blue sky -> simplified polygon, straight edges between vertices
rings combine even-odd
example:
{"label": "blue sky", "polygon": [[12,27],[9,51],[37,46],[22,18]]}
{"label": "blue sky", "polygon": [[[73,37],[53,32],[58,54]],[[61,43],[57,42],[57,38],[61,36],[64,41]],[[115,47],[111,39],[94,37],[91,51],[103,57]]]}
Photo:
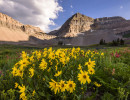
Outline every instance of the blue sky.
{"label": "blue sky", "polygon": [[58,0],[59,4],[59,5],[63,7],[63,12],[59,12],[59,14],[58,18],[54,20],[54,21],[56,25],[54,26],[50,26],[51,31],[52,30],[55,29],[59,27],[70,17],[74,14],[78,12],[87,16],[94,18],[106,17],[117,16],[121,16],[127,19],[130,19],[130,0]]}

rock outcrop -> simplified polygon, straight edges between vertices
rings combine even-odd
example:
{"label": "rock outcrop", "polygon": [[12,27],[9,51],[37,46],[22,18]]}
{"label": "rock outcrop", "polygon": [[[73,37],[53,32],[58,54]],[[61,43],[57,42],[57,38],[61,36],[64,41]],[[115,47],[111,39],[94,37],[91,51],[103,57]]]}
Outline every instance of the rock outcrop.
{"label": "rock outcrop", "polygon": [[120,28],[121,26],[121,28],[125,27],[130,26],[130,21],[118,16],[116,17],[110,17],[98,18],[94,20],[94,24],[91,25],[91,28],[94,30],[108,29],[113,29]]}
{"label": "rock outcrop", "polygon": [[65,22],[60,29],[49,33],[58,36],[57,42],[58,41],[63,41],[64,44],[69,44],[77,46],[83,46],[87,45],[98,44],[101,39],[105,39],[107,43],[118,38],[123,38],[122,35],[130,32],[130,20],[126,20],[126,19],[119,16],[113,17],[106,17],[94,19],[90,17],[88,17],[79,13],[76,13]]}
{"label": "rock outcrop", "polygon": [[73,37],[77,36],[78,33],[87,31],[91,29],[90,26],[92,23],[93,25],[94,19],[90,17],[88,17],[79,13],[77,13],[75,14],[64,23],[61,28],[57,31],[56,32],[55,34],[58,36],[69,37]]}
{"label": "rock outcrop", "polygon": [[52,36],[48,35],[42,31],[39,27],[35,27],[31,25],[25,25],[21,23],[16,20],[5,14],[0,13],[0,31],[1,29],[0,34],[0,41],[11,41],[15,42],[20,41],[27,41],[29,38],[29,36],[33,36],[40,39],[48,39],[46,40],[54,38],[56,36]]}
{"label": "rock outcrop", "polygon": [[12,29],[16,30],[14,29],[21,30],[21,26],[23,26],[23,24],[15,20],[9,16],[5,14],[0,13],[0,27],[6,27]]}
{"label": "rock outcrop", "polygon": [[70,44],[76,46],[85,46],[87,45],[98,44],[101,38],[106,40],[106,42],[110,42],[118,38],[122,38],[122,35],[127,33],[128,35],[130,31],[130,20],[127,20],[121,17],[107,17],[94,19],[90,17],[77,13],[75,14],[66,21],[59,30],[57,30],[53,31],[48,34],[44,33],[40,28],[29,25],[25,25],[4,14],[0,13],[0,41],[11,41],[15,42],[22,41],[28,41],[32,44],[34,44],[39,45],[37,44],[46,45],[57,45],[59,41],[63,41],[64,44]]}

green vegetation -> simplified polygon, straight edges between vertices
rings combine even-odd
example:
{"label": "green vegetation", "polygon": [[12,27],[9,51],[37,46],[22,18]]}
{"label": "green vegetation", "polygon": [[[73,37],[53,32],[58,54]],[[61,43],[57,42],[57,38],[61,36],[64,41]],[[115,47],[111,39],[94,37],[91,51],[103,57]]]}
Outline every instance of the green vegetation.
{"label": "green vegetation", "polygon": [[126,34],[125,35],[124,33],[123,38],[129,38],[130,37],[130,33]]}
{"label": "green vegetation", "polygon": [[[60,100],[64,99],[69,100],[80,100],[84,99],[91,100],[129,100],[130,96],[130,47],[106,47],[99,45],[95,45],[87,47],[73,48],[70,46],[56,46],[52,48],[47,47],[48,49],[36,47],[19,46],[7,45],[0,45],[0,100],[17,100],[20,98],[24,100],[28,99],[29,100],[34,100],[38,99],[39,100],[43,99],[47,100]],[[65,90],[60,88],[58,84],[56,88],[51,88],[54,87],[50,85],[50,82],[60,84],[61,80],[65,81],[65,86],[72,82],[66,83],[70,80],[74,82],[72,85],[76,84],[76,87],[73,87],[71,94],[67,86]],[[87,71],[89,77],[84,84],[80,84],[84,80],[77,78],[82,76],[82,71]],[[11,69],[13,68],[17,68],[17,70]],[[56,89],[60,90],[55,92]],[[24,71],[20,70],[24,68]],[[21,67],[24,65],[25,67]],[[50,80],[53,79],[54,81]]]}
{"label": "green vegetation", "polygon": [[111,41],[113,42],[107,43],[106,43],[104,39],[101,39],[99,43],[99,45],[112,46],[124,46],[125,45],[125,41],[122,39],[117,38],[119,39],[115,40]]}

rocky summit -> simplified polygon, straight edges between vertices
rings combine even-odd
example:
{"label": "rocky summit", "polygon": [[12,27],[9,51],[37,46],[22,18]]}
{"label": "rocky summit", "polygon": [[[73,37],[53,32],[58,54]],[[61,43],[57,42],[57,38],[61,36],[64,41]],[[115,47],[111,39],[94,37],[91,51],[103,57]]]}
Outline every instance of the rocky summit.
{"label": "rocky summit", "polygon": [[91,33],[94,29],[94,31],[99,30],[114,30],[114,32],[115,34],[121,32],[127,31],[130,30],[130,20],[127,20],[119,16],[113,17],[106,17],[93,19],[93,18],[83,15],[79,13],[77,13],[75,14],[66,21],[59,30],[55,30],[55,31],[48,33],[51,34],[56,35],[62,37],[74,37],[81,33],[89,31],[87,32],[91,31]]}
{"label": "rocky summit", "polygon": [[[89,27],[93,24],[94,20],[93,18],[83,15],[79,13],[77,13],[75,14],[66,21],[59,30],[55,32],[55,35],[65,37],[73,37],[77,36],[77,32],[78,33],[90,30],[91,28]],[[54,35],[54,32],[53,33]]]}
{"label": "rocky summit", "polygon": [[58,37],[59,41],[61,41],[65,44],[69,44],[79,46],[83,46],[95,44],[98,44],[101,39],[105,39],[107,43],[117,39],[118,38],[123,38],[122,35],[126,34],[130,34],[130,20],[126,20],[126,19],[119,16],[111,17],[106,17],[93,19],[93,18],[80,14],[81,13],[76,13],[65,22],[59,30],[55,30],[55,31],[48,33],[51,34],[56,35]]}

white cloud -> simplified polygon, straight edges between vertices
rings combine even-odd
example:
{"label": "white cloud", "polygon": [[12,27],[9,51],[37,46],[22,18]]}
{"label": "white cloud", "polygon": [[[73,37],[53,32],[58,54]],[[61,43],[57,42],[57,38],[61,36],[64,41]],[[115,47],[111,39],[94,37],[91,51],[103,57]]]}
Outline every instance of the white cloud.
{"label": "white cloud", "polygon": [[39,26],[39,27],[44,30],[42,31],[46,31],[46,32],[50,30],[49,27],[49,25],[55,25],[54,21],[52,20],[55,19],[58,17],[58,13],[63,11],[63,8],[58,4],[58,0],[0,0],[0,12],[4,13],[23,23],[24,24],[30,24],[35,26]]}
{"label": "white cloud", "polygon": [[72,7],[74,6],[70,5],[71,8],[74,8]]}
{"label": "white cloud", "polygon": [[4,3],[2,2],[4,1],[0,0],[0,4]]}
{"label": "white cloud", "polygon": [[123,9],[123,6],[120,6],[120,9]]}

